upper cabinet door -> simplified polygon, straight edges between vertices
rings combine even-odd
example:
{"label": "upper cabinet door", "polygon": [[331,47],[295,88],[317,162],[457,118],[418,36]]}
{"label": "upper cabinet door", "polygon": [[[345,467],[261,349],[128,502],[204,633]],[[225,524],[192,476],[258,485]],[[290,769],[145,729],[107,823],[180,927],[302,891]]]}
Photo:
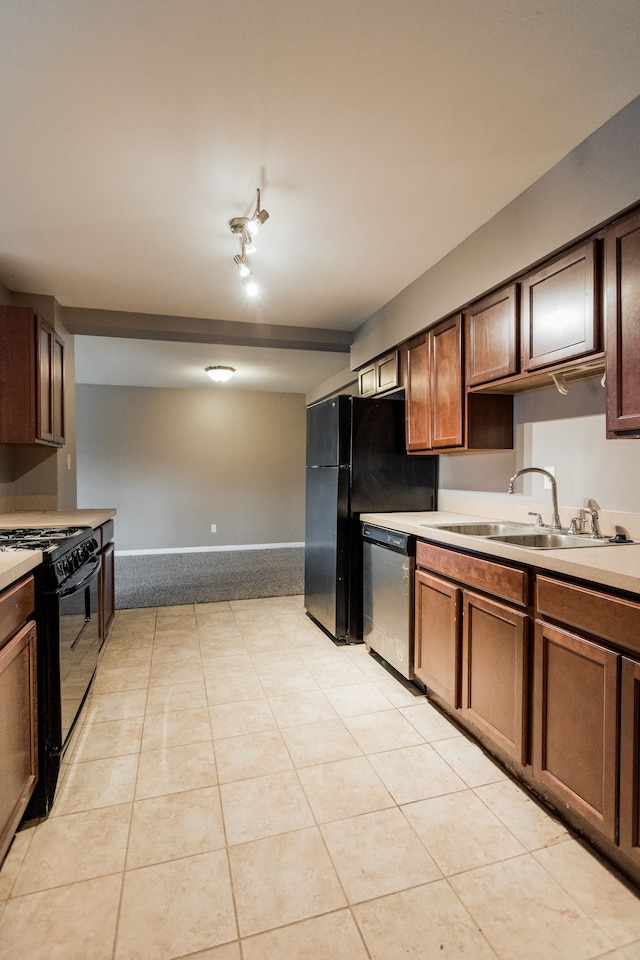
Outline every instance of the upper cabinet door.
{"label": "upper cabinet door", "polygon": [[36,317],[36,330],[37,360],[36,365],[37,411],[36,439],[62,446],[65,438],[64,421],[64,343],[51,327],[41,317]]}
{"label": "upper cabinet door", "polygon": [[598,248],[596,239],[592,239],[544,266],[524,279],[522,286],[522,371],[530,371],[586,355],[600,350],[600,316],[598,290]]}
{"label": "upper cabinet door", "polygon": [[432,447],[436,449],[443,448],[461,447],[464,442],[464,397],[462,341],[462,314],[438,324],[430,333],[431,345],[430,367],[432,408],[431,415]]}
{"label": "upper cabinet door", "polygon": [[466,386],[479,385],[518,374],[518,284],[512,284],[471,305],[465,312]]}
{"label": "upper cabinet door", "polygon": [[605,234],[606,338],[607,435],[611,438],[618,436],[640,437],[640,297],[640,212],[608,228]]}
{"label": "upper cabinet door", "polygon": [[431,449],[429,369],[429,336],[425,333],[415,338],[405,345],[403,361],[405,383],[406,451],[419,451]]}

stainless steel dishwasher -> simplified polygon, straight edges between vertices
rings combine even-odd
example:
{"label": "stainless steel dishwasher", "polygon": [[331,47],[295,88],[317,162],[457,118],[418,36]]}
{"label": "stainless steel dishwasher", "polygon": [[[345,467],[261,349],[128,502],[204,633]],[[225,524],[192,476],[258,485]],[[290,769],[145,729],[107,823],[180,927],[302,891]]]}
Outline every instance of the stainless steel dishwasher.
{"label": "stainless steel dishwasher", "polygon": [[386,662],[407,679],[413,680],[413,603],[415,556],[415,537],[409,535],[362,523],[363,553],[363,640],[368,647],[378,653]]}

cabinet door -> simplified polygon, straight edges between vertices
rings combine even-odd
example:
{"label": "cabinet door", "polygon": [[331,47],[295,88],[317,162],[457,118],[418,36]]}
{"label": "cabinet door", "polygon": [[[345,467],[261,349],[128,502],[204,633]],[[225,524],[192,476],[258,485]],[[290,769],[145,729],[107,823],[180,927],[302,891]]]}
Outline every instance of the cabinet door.
{"label": "cabinet door", "polygon": [[414,673],[426,686],[428,692],[433,692],[455,709],[460,706],[460,657],[461,643],[460,630],[461,590],[452,583],[419,570],[416,574],[415,601],[415,654]]}
{"label": "cabinet door", "polygon": [[527,371],[580,357],[596,351],[600,348],[599,323],[600,319],[599,300],[597,293],[598,275],[597,240],[590,240],[536,271],[524,280],[522,286],[522,370]]}
{"label": "cabinet door", "polygon": [[406,388],[405,400],[406,418],[406,451],[416,451],[429,450],[431,446],[430,413],[429,358],[429,338],[424,334],[408,343],[405,348]]}
{"label": "cabinet door", "polygon": [[64,343],[58,335],[54,333],[52,343],[52,381],[51,386],[52,404],[53,442],[62,445],[65,439],[65,415],[64,392]]}
{"label": "cabinet door", "polygon": [[623,657],[622,662],[621,697],[620,759],[620,828],[619,845],[628,856],[640,865],[640,663]]}
{"label": "cabinet door", "polygon": [[394,350],[359,371],[359,396],[369,396],[385,393],[400,386],[398,350]]}
{"label": "cabinet door", "polygon": [[382,393],[400,386],[399,364],[398,351],[394,350],[389,354],[379,359],[376,363],[376,392]]}
{"label": "cabinet door", "polygon": [[621,434],[640,438],[640,292],[640,214],[636,214],[607,229],[605,236],[606,330],[607,435],[612,438]]}
{"label": "cabinet door", "polygon": [[618,769],[617,745],[618,689],[618,656],[594,643],[538,620],[535,627],[533,705],[533,748],[532,763],[534,776],[562,801],[612,841],[616,842],[616,816]]}
{"label": "cabinet door", "polygon": [[515,610],[496,601],[464,591],[463,600],[462,696],[461,701],[462,713],[480,730],[514,759],[524,765],[527,760],[527,728],[526,724],[528,671],[527,632],[528,617],[526,613]]}
{"label": "cabinet door", "polygon": [[37,709],[36,686],[36,625],[30,620],[0,651],[0,864],[13,838],[14,833],[22,817],[37,780]]}
{"label": "cabinet door", "polygon": [[517,374],[518,370],[518,286],[514,284],[495,293],[473,305],[465,311],[465,334],[466,380],[468,386],[474,386]]}
{"label": "cabinet door", "polygon": [[36,370],[37,398],[37,414],[36,435],[38,439],[53,442],[54,438],[53,370],[54,365],[53,350],[53,330],[43,321],[38,317],[36,321],[36,341],[37,347]]}
{"label": "cabinet door", "polygon": [[463,427],[464,411],[462,351],[462,315],[458,315],[438,325],[430,333],[431,345],[430,349],[431,439],[433,449],[459,447],[464,444]]}
{"label": "cabinet door", "polygon": [[99,622],[99,636],[102,641],[106,639],[115,611],[115,549],[114,542],[109,542],[101,552],[102,565],[99,580],[99,595],[98,600]]}
{"label": "cabinet door", "polygon": [[359,396],[364,397],[376,395],[376,378],[377,376],[375,364],[372,364],[367,367],[360,370],[358,375],[359,379]]}
{"label": "cabinet door", "polygon": [[36,317],[36,389],[37,393],[35,437],[39,440],[60,445],[64,444],[64,342],[42,318]]}

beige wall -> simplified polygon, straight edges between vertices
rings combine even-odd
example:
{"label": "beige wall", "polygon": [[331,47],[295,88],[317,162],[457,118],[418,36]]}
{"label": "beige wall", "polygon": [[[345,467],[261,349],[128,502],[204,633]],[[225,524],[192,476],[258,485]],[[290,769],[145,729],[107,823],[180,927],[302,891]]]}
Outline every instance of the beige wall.
{"label": "beige wall", "polygon": [[[115,507],[118,511],[116,532],[117,548],[123,550],[303,542],[304,536],[305,437],[306,419],[304,395],[231,391],[218,388],[190,390],[77,385],[78,507]],[[211,523],[217,523],[217,534],[210,533]]]}

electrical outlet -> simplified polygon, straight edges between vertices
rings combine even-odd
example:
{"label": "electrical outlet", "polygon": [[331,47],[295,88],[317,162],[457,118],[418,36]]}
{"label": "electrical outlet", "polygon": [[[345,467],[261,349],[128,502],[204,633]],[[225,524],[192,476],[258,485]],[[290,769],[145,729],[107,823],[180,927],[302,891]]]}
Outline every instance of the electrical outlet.
{"label": "electrical outlet", "polygon": [[[544,477],[543,480],[544,481],[543,486],[544,489],[551,489],[552,487],[551,481],[546,477]],[[546,466],[543,468],[555,478],[555,466]]]}
{"label": "electrical outlet", "polygon": [[216,533],[217,531],[217,524],[213,523],[215,524],[211,524],[211,531],[212,533]]}

